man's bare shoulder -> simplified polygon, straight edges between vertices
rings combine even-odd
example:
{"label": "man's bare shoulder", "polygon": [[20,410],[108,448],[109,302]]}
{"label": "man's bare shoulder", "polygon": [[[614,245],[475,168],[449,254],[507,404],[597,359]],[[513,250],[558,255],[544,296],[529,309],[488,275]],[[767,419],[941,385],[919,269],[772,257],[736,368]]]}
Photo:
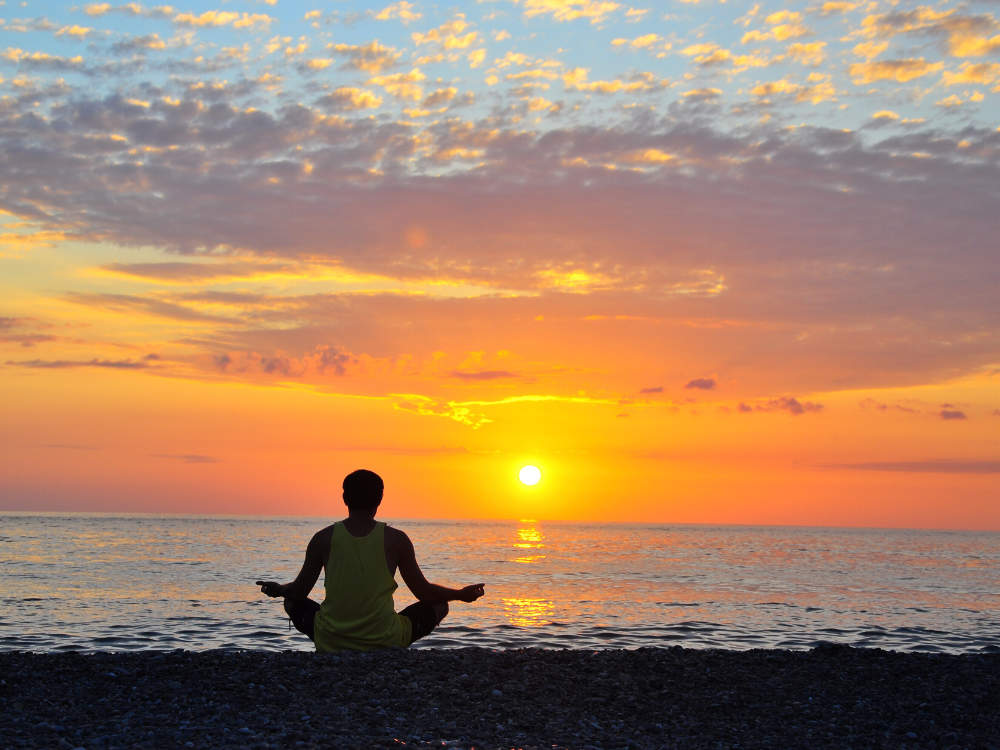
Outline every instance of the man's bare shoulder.
{"label": "man's bare shoulder", "polygon": [[326,547],[328,548],[332,537],[333,529],[336,524],[332,524],[321,529],[315,533],[310,541],[309,546]]}
{"label": "man's bare shoulder", "polygon": [[387,524],[385,528],[385,538],[388,544],[393,547],[397,547],[399,545],[405,545],[410,543],[409,537],[400,529],[390,526]]}

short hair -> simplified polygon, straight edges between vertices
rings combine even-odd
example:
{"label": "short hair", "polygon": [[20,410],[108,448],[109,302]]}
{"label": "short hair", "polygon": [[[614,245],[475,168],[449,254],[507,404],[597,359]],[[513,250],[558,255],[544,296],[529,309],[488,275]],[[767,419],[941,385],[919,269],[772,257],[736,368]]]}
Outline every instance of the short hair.
{"label": "short hair", "polygon": [[343,500],[350,510],[356,508],[364,510],[369,510],[378,506],[382,500],[384,489],[384,483],[379,475],[369,470],[359,469],[347,475],[343,481]]}

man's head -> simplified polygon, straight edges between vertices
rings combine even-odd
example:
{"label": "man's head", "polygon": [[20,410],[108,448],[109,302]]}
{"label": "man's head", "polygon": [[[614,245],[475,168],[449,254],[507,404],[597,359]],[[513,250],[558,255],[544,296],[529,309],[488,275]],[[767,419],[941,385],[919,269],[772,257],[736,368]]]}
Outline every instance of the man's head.
{"label": "man's head", "polygon": [[350,511],[375,512],[382,499],[384,488],[383,480],[374,472],[363,469],[359,469],[347,475],[343,481],[343,499]]}

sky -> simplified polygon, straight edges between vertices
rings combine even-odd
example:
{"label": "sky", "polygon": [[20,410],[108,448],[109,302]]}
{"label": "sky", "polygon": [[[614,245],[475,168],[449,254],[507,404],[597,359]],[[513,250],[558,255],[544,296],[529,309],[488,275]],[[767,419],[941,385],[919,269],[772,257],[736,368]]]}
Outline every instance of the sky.
{"label": "sky", "polygon": [[[785,524],[1000,529],[1000,4],[990,1],[919,3],[551,0],[396,2],[49,3],[0,1],[0,441],[0,509],[341,515],[340,479],[356,467],[376,469],[387,482],[382,514],[392,518],[531,518],[618,522]],[[519,485],[516,473],[526,463],[542,468],[538,486]]]}

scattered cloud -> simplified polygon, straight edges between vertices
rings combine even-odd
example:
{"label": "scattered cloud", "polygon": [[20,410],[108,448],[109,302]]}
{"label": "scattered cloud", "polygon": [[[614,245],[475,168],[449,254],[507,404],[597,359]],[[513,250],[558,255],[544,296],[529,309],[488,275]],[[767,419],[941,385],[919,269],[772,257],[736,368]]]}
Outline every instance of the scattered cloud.
{"label": "scattered cloud", "polygon": [[621,4],[607,0],[513,0],[523,6],[525,17],[549,16],[552,20],[560,22],[574,21],[581,19],[587,20],[592,24],[599,24],[606,20],[610,14],[621,8]]}
{"label": "scattered cloud", "polygon": [[744,402],[740,402],[737,408],[739,412],[745,413],[756,412],[786,412],[794,416],[798,416],[808,413],[817,413],[823,410],[823,404],[805,401],[800,401],[794,397],[777,397],[749,405]]}
{"label": "scattered cloud", "polygon": [[234,322],[220,316],[204,313],[187,306],[169,301],[134,295],[82,293],[67,293],[65,300],[81,305],[116,312],[131,314],[139,313],[181,321],[212,323],[225,323]]}
{"label": "scattered cloud", "polygon": [[954,420],[966,420],[967,416],[964,412],[950,405],[946,404],[942,406],[942,407],[939,413],[940,418],[947,421]]}
{"label": "scattered cloud", "polygon": [[361,88],[342,86],[317,99],[317,104],[326,108],[338,111],[356,111],[366,109],[374,109],[380,107],[383,100],[372,92]]}
{"label": "scattered cloud", "polygon": [[501,379],[518,378],[519,374],[504,370],[494,370],[464,371],[456,370],[451,373],[452,377],[467,381],[488,381]]}
{"label": "scattered cloud", "polygon": [[881,461],[835,464],[826,464],[823,468],[843,469],[865,471],[917,473],[964,474],[991,474],[1000,473],[1000,461],[990,460],[930,459],[915,461]]}
{"label": "scattered cloud", "polygon": [[856,84],[866,84],[882,80],[889,80],[904,83],[924,76],[930,73],[940,70],[943,66],[943,62],[930,62],[922,58],[910,58],[850,64],[850,75]]}
{"label": "scattered cloud", "polygon": [[493,421],[478,410],[474,410],[468,406],[451,401],[444,401],[417,394],[395,394],[393,405],[395,409],[411,412],[420,415],[442,417],[467,425],[473,429],[477,429]]}
{"label": "scattered cloud", "polygon": [[355,45],[343,43],[331,43],[327,47],[337,54],[346,58],[344,68],[359,70],[374,74],[379,73],[396,65],[403,53],[395,48],[382,45],[377,39],[366,45]]}
{"label": "scattered cloud", "polygon": [[210,455],[200,454],[150,454],[154,457],[177,461],[184,463],[193,464],[218,463],[221,460]]}
{"label": "scattered cloud", "polygon": [[209,10],[196,15],[190,12],[179,13],[173,16],[173,22],[181,26],[200,27],[215,27],[230,26],[235,29],[255,29],[266,28],[275,20],[267,14]]}
{"label": "scattered cloud", "polygon": [[690,389],[711,390],[716,387],[717,383],[714,378],[703,378],[696,378],[689,381],[685,384],[684,389]]}
{"label": "scattered cloud", "polygon": [[80,368],[98,368],[121,369],[125,370],[144,369],[150,366],[148,360],[106,360],[94,358],[90,360],[29,360],[15,361],[7,360],[6,365],[34,369],[57,369]]}
{"label": "scattered cloud", "polygon": [[370,84],[382,87],[389,94],[399,99],[418,101],[423,98],[424,93],[421,84],[426,78],[419,68],[415,68],[407,73],[399,73],[373,77],[368,80]]}
{"label": "scattered cloud", "polygon": [[393,19],[397,19],[406,24],[420,20],[423,15],[418,11],[414,10],[414,4],[405,0],[400,0],[399,2],[393,3],[383,8],[374,15],[376,20],[384,21]]}

